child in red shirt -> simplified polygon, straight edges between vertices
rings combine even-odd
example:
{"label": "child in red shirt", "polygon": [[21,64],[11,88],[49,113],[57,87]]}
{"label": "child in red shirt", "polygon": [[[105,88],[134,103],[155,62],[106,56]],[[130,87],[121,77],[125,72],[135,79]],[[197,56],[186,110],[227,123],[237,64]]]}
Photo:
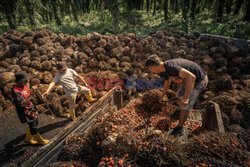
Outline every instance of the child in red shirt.
{"label": "child in red shirt", "polygon": [[[32,144],[38,144],[36,143],[43,145],[47,144],[49,141],[42,138],[39,133],[37,129],[38,125],[38,113],[36,109],[31,100],[33,93],[30,92],[27,86],[28,80],[29,82],[29,77],[27,73],[23,71],[22,71],[15,73],[16,83],[16,84],[12,89],[12,93],[13,99],[19,119],[21,123],[27,123],[28,125],[28,129],[26,135],[25,142]],[[32,139],[35,137],[36,141]]]}

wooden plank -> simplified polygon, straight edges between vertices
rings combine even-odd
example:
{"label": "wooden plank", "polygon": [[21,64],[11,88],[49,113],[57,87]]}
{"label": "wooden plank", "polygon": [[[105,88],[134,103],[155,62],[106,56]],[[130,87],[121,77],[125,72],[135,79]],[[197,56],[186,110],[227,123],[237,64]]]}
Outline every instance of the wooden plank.
{"label": "wooden plank", "polygon": [[114,92],[114,102],[118,109],[121,109],[123,105],[122,100],[123,102],[122,95],[122,90],[120,89],[116,89]]}
{"label": "wooden plank", "polygon": [[225,133],[224,127],[221,114],[220,108],[218,104],[212,101],[209,101],[210,104],[211,102],[214,106],[216,117],[216,128],[220,131],[218,132]]}
{"label": "wooden plank", "polygon": [[[76,128],[86,120],[87,120],[89,116],[90,116],[96,111],[101,108],[102,109],[105,105],[113,106],[114,104],[114,92],[117,88],[115,87],[112,89],[106,94],[102,97],[96,102],[88,108],[87,109],[84,113],[79,116],[76,120],[72,122],[67,126],[56,136],[46,145],[40,148],[33,156],[29,158],[30,159],[21,166],[29,167],[34,166],[35,163],[37,162],[44,156],[54,147],[62,140],[66,138],[70,133],[70,132]],[[103,112],[105,111],[101,110],[99,110]]]}
{"label": "wooden plank", "polygon": [[36,96],[37,95],[38,98],[42,100],[42,101],[45,105],[47,108],[49,112],[50,110],[51,116],[52,114],[52,119],[55,119],[55,117],[53,113],[53,112],[48,104],[46,99],[44,99],[40,93],[35,90],[37,89],[31,88],[32,92],[33,90]]}
{"label": "wooden plank", "polygon": [[218,104],[212,101],[209,101],[207,110],[205,112],[203,115],[202,120],[202,126],[207,130],[217,130],[222,133],[225,133],[224,127],[221,115],[221,112]]}
{"label": "wooden plank", "polygon": [[84,122],[75,128],[64,138],[60,140],[59,140],[58,144],[57,144],[44,155],[40,157],[43,157],[37,161],[33,166],[34,167],[44,166],[49,164],[49,163],[53,161],[53,159],[55,160],[57,159],[59,155],[61,150],[63,149],[64,142],[67,137],[72,134],[76,133],[80,133],[90,128],[90,126],[94,123],[94,119],[92,119],[102,115],[107,111],[108,111],[109,107],[110,107],[110,103],[107,103],[103,108],[99,108],[93,113],[89,116],[84,119]]}

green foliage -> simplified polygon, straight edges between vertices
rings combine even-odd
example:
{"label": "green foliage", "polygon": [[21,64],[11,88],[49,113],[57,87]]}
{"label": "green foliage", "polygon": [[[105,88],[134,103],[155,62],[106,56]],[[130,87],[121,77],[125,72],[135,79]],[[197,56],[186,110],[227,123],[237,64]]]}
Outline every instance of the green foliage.
{"label": "green foliage", "polygon": [[[163,1],[156,1],[156,14],[153,16],[154,6],[153,1],[109,0],[97,0],[93,1],[83,0],[82,1],[76,0],[63,1],[63,0],[56,1],[40,0],[18,0],[14,9],[15,15],[11,17],[15,20],[15,26],[18,31],[24,32],[28,30],[38,30],[46,28],[56,33],[61,33],[78,36],[84,35],[88,33],[97,32],[101,34],[117,34],[127,32],[133,32],[140,36],[146,35],[150,32],[160,29],[165,29],[172,28],[185,31],[189,33],[198,32],[240,38],[250,39],[249,26],[250,28],[249,21],[243,21],[246,17],[246,10],[247,3],[242,4],[238,15],[233,15],[236,7],[235,0],[228,4],[225,10],[232,11],[231,13],[223,13],[222,19],[220,23],[216,21],[216,15],[215,11],[216,1],[202,0],[193,0],[183,8],[182,0],[178,0],[178,11],[170,7],[167,14],[168,20],[164,21]],[[5,13],[0,11],[0,35],[9,30],[10,23],[8,21]],[[30,8],[27,7],[27,2],[33,5],[35,9],[33,14]],[[3,8],[4,3],[0,3],[0,7]],[[147,12],[147,6],[149,4],[149,11]],[[190,11],[194,8],[194,12]],[[32,26],[32,20],[34,24]]]}

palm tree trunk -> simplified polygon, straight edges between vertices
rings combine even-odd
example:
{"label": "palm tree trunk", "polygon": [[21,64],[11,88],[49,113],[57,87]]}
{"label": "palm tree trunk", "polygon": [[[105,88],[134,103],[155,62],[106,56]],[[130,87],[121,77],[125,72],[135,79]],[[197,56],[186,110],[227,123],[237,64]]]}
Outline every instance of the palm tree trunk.
{"label": "palm tree trunk", "polygon": [[113,22],[115,29],[115,30],[119,30],[118,29],[119,18],[118,17],[119,13],[118,0],[110,0],[109,3],[109,9],[111,13],[113,18]]}
{"label": "palm tree trunk", "polygon": [[187,32],[188,32],[188,17],[187,19],[188,14],[189,4],[189,0],[183,0],[181,1],[182,3],[182,15],[185,21],[184,24],[184,31]]}
{"label": "palm tree trunk", "polygon": [[142,0],[140,4],[140,10],[143,10],[144,2],[144,0]]}
{"label": "palm tree trunk", "polygon": [[216,20],[219,22],[221,22],[223,17],[225,0],[217,0],[216,3]]}
{"label": "palm tree trunk", "polygon": [[156,0],[153,0],[153,16],[157,15],[156,14]]}
{"label": "palm tree trunk", "polygon": [[86,0],[85,3],[87,13],[89,13],[90,9],[89,11],[90,4],[89,0]]}
{"label": "palm tree trunk", "polygon": [[22,9],[19,9],[18,11],[19,19],[18,24],[20,25],[24,25],[23,18],[24,18]]}
{"label": "palm tree trunk", "polygon": [[71,4],[72,8],[72,12],[73,14],[74,20],[78,22],[79,21],[78,18],[78,12],[79,6],[78,8],[79,4],[78,5],[76,0],[76,3],[74,0]]}
{"label": "palm tree trunk", "polygon": [[168,16],[168,0],[164,0],[164,18],[165,22],[167,22]]}
{"label": "palm tree trunk", "polygon": [[178,13],[179,9],[178,0],[175,0],[175,13]]}
{"label": "palm tree trunk", "polygon": [[149,11],[149,7],[150,3],[149,5],[149,0],[146,0],[146,2],[147,14]]}
{"label": "palm tree trunk", "polygon": [[52,3],[53,12],[56,22],[57,25],[62,25],[62,23],[59,16],[60,14],[60,13],[57,7],[57,2],[56,4],[57,0],[53,0]]}
{"label": "palm tree trunk", "polygon": [[245,0],[236,0],[236,4],[235,8],[234,15],[238,15],[241,7],[244,1]]}
{"label": "palm tree trunk", "polygon": [[188,11],[189,7],[189,0],[182,0],[182,14],[184,19],[187,20]]}
{"label": "palm tree trunk", "polygon": [[25,0],[25,4],[29,19],[31,27],[36,27],[36,23],[35,14],[34,9],[35,11],[34,3],[30,2],[30,0]]}
{"label": "palm tree trunk", "polygon": [[250,1],[249,0],[245,2],[247,3],[243,6],[245,6],[244,9],[244,16],[243,20],[245,21],[249,21],[250,19],[250,9],[249,11],[250,7]]}
{"label": "palm tree trunk", "polygon": [[192,0],[191,5],[190,13],[191,11],[190,15],[193,20],[195,19],[195,13],[197,2],[197,0]]}
{"label": "palm tree trunk", "polygon": [[233,0],[227,0],[226,5],[226,13],[229,14],[230,14],[232,10]]}
{"label": "palm tree trunk", "polygon": [[99,10],[98,9],[99,0],[95,0],[95,10]]}
{"label": "palm tree trunk", "polygon": [[173,12],[175,8],[175,0],[170,0],[170,8]]}
{"label": "palm tree trunk", "polygon": [[103,0],[100,0],[99,5],[99,9],[97,10],[101,10],[102,8]]}
{"label": "palm tree trunk", "polygon": [[5,10],[5,16],[6,14],[7,21],[9,25],[9,28],[12,29],[16,29],[16,25],[14,24],[15,20],[15,15],[7,12]]}
{"label": "palm tree trunk", "polygon": [[73,9],[73,14],[74,20],[78,22],[79,20],[78,19],[77,10]]}
{"label": "palm tree trunk", "polygon": [[3,12],[5,15],[7,19],[8,25],[9,23],[9,28],[12,29],[16,29],[15,20],[15,15],[16,5],[17,1],[13,0],[1,0],[0,3],[1,8],[2,6]]}
{"label": "palm tree trunk", "polygon": [[108,1],[110,0],[104,0],[104,9],[108,9]]}

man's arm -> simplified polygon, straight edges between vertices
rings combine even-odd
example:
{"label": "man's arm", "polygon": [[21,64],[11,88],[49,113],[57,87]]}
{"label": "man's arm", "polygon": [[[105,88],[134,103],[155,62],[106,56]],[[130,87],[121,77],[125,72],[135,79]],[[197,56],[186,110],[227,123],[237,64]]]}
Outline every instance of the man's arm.
{"label": "man's arm", "polygon": [[189,101],[189,97],[191,93],[195,83],[196,76],[194,74],[187,70],[183,68],[180,71],[179,75],[184,81],[185,79],[185,91],[183,97],[181,97],[181,101],[180,104],[183,105],[187,105]]}
{"label": "man's arm", "polygon": [[80,79],[84,84],[87,88],[88,85],[85,80],[84,80],[82,76],[78,75],[76,77]]}
{"label": "man's arm", "polygon": [[76,78],[79,79],[83,82],[86,87],[88,87],[88,85],[84,79],[83,78],[83,77],[78,74],[75,70],[71,69],[71,71],[74,77],[78,77]]}
{"label": "man's arm", "polygon": [[167,80],[165,80],[164,83],[162,95],[161,99],[162,101],[164,97],[166,94],[168,89],[169,89],[171,82],[171,80],[169,79]]}
{"label": "man's arm", "polygon": [[47,90],[42,96],[43,98],[48,95],[54,86],[55,84],[55,82],[51,82],[49,85],[48,89]]}

